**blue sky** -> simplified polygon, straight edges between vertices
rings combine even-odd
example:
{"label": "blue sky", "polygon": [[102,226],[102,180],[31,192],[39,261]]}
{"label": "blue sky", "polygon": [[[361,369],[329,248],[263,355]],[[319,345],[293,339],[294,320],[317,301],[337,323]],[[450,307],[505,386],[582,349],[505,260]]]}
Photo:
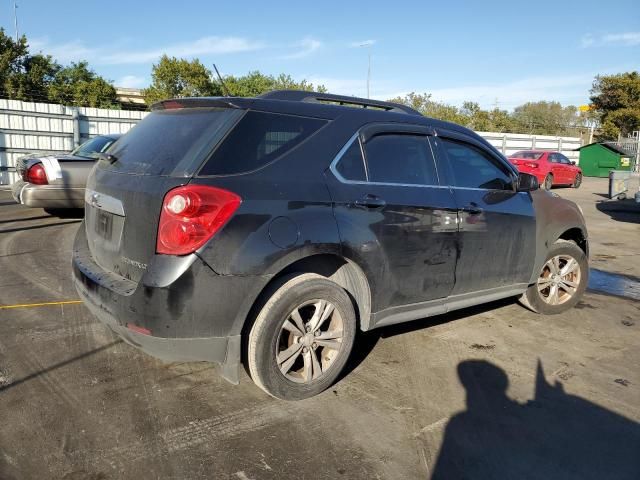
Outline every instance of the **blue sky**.
{"label": "blue sky", "polygon": [[[372,58],[371,96],[383,99],[413,91],[432,93],[434,99],[458,105],[468,99],[490,108],[496,103],[506,110],[530,100],[557,100],[564,104],[586,104],[594,75],[640,69],[640,10],[636,1],[552,1],[522,2],[508,1],[446,2],[412,1],[325,2],[231,1],[117,1],[17,0],[19,31],[27,35],[33,50],[53,55],[62,63],[84,59],[99,73],[120,86],[145,87],[150,80],[151,65],[162,53],[189,58],[196,57],[209,67],[214,61],[224,74],[240,75],[256,69],[268,74],[286,73],[326,85],[333,93],[366,96],[367,54]],[[1,0],[0,24],[9,34],[14,34],[12,0]],[[369,41],[369,47],[356,46]]]}

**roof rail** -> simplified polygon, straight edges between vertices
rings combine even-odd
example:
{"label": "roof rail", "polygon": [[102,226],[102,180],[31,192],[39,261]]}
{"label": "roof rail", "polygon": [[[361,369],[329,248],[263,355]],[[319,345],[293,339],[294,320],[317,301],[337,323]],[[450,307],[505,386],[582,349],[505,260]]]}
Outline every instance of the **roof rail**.
{"label": "roof rail", "polygon": [[374,108],[399,113],[404,113],[414,115],[423,115],[419,112],[411,107],[395,103],[334,94],[313,92],[297,90],[275,90],[261,95],[258,97],[264,99],[325,103],[329,102],[341,105],[358,105],[364,108]]}

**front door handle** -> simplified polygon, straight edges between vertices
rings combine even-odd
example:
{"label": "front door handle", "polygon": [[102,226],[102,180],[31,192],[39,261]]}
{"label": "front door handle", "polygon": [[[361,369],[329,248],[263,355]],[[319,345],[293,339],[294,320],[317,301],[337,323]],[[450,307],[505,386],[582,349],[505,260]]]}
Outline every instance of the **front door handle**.
{"label": "front door handle", "polygon": [[380,209],[386,206],[386,201],[375,195],[368,194],[360,199],[355,201],[354,204],[356,207],[374,209]]}
{"label": "front door handle", "polygon": [[476,203],[474,202],[470,202],[469,204],[465,206],[461,209],[462,211],[470,214],[475,215],[483,213],[483,209]]}

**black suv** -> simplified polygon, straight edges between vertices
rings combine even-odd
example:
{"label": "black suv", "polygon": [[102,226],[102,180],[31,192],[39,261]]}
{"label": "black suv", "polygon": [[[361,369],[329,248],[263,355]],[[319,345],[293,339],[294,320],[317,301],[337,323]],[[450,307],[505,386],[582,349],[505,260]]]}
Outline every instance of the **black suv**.
{"label": "black suv", "polygon": [[473,132],[457,125],[427,118],[405,106],[350,97],[294,91],[275,91],[257,98],[194,98],[162,101],[97,163],[86,186],[86,218],[76,237],[73,254],[75,286],[91,312],[125,340],[151,354],[169,360],[218,362],[226,379],[237,383],[240,364],[244,362],[256,384],[275,397],[298,400],[322,392],[335,380],[348,358],[357,332],[517,295],[530,309],[546,314],[560,313],[576,304],[587,285],[587,231],[578,206],[538,188],[535,177],[518,173],[494,147]]}

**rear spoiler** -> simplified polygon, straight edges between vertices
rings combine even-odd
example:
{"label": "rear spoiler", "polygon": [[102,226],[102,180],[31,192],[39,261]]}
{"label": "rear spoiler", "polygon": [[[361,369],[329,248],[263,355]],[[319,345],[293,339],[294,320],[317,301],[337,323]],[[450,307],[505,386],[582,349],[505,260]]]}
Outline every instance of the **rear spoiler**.
{"label": "rear spoiler", "polygon": [[[236,102],[234,102],[234,97],[189,97],[185,98],[169,99],[151,104],[150,111],[167,110],[186,108],[229,108],[238,109],[243,108]],[[246,101],[248,99],[241,99]]]}

